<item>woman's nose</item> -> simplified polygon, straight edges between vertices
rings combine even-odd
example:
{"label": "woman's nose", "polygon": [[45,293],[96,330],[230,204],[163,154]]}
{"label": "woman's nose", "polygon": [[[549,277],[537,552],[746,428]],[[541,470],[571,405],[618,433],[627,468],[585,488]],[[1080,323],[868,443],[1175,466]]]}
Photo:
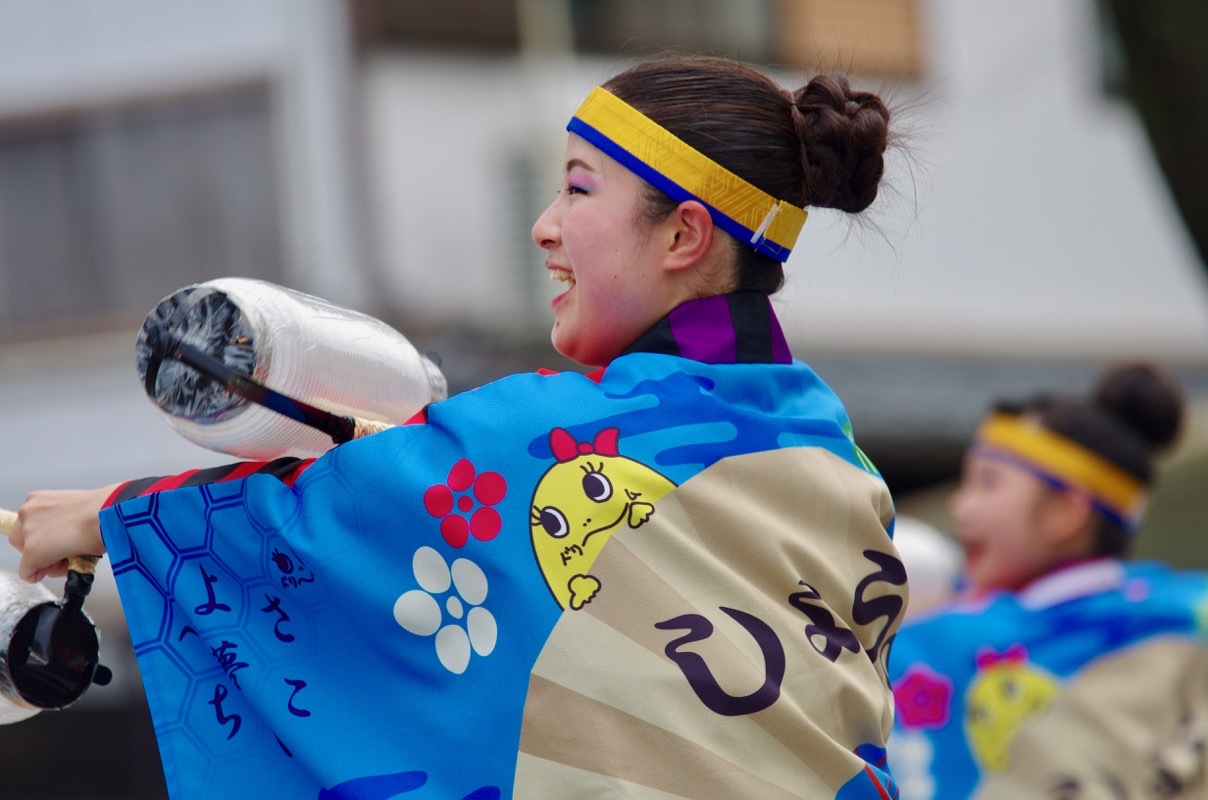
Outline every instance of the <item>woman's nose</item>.
{"label": "woman's nose", "polygon": [[556,208],[559,200],[555,199],[541,214],[534,223],[531,232],[531,237],[535,244],[544,249],[550,249],[558,244],[559,230]]}
{"label": "woman's nose", "polygon": [[966,514],[969,499],[967,491],[963,487],[959,487],[948,497],[947,507],[949,514],[955,523],[959,524]]}

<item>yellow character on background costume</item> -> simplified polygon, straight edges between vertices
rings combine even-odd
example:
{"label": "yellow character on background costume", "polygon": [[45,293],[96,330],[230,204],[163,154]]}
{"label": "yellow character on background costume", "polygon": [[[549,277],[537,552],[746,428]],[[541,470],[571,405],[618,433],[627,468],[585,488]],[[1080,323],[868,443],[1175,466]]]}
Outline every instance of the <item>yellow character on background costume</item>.
{"label": "yellow character on background costume", "polygon": [[579,610],[599,593],[600,581],[588,571],[614,530],[623,527],[637,529],[655,513],[654,502],[676,487],[673,482],[644,464],[619,454],[618,447],[619,429],[610,427],[600,431],[591,443],[577,442],[566,429],[554,428],[548,440],[556,463],[545,472],[535,487],[531,507],[530,527],[534,552],[548,587],[563,609]]}
{"label": "yellow character on background costume", "polygon": [[1018,730],[1028,719],[1047,708],[1060,691],[1056,680],[1041,670],[1029,664],[1023,647],[1016,645],[999,654],[987,650],[977,656],[978,674],[967,692],[965,726],[971,752],[988,772],[1001,772],[1010,765],[1011,748]]}

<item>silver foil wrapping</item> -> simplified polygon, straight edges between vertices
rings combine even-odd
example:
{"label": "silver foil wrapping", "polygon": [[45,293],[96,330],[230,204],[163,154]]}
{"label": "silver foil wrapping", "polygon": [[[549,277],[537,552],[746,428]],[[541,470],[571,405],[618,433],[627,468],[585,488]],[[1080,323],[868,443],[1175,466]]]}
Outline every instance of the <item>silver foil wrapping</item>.
{"label": "silver foil wrapping", "polygon": [[136,345],[136,360],[140,377],[150,397],[172,428],[189,440],[208,449],[256,460],[286,456],[309,457],[321,454],[334,446],[329,435],[229,393],[178,361],[158,358],[155,343],[174,335],[269,388],[332,413],[400,425],[426,405],[446,398],[447,384],[438,366],[416,350],[404,335],[378,319],[278,285],[254,279],[227,277],[185,287],[162,300],[144,321]]}

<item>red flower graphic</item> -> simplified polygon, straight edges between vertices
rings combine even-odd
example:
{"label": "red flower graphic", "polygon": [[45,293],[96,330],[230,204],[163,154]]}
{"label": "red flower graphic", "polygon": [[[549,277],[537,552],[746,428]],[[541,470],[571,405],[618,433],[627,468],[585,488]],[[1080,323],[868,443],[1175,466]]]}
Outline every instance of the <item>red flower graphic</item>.
{"label": "red flower graphic", "polygon": [[892,689],[901,722],[908,728],[942,728],[949,720],[952,689],[952,681],[922,665],[911,666]]}
{"label": "red flower graphic", "polygon": [[490,541],[500,532],[502,525],[501,515],[492,507],[502,501],[507,489],[504,477],[495,471],[478,474],[472,462],[463,458],[453,465],[446,483],[432,485],[424,492],[424,505],[429,514],[441,520],[440,527],[442,536],[449,545],[459,549],[466,544],[470,535],[481,541]]}

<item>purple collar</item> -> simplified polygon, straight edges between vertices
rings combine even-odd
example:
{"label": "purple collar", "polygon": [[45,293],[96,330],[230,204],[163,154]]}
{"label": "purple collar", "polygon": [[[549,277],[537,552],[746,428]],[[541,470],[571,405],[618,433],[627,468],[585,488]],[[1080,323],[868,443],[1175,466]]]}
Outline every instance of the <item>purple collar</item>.
{"label": "purple collar", "polygon": [[758,292],[741,292],[733,294],[718,295],[687,301],[674,309],[626,349],[621,355],[639,352],[674,355],[709,364],[756,363],[790,364],[792,357],[768,295]]}

